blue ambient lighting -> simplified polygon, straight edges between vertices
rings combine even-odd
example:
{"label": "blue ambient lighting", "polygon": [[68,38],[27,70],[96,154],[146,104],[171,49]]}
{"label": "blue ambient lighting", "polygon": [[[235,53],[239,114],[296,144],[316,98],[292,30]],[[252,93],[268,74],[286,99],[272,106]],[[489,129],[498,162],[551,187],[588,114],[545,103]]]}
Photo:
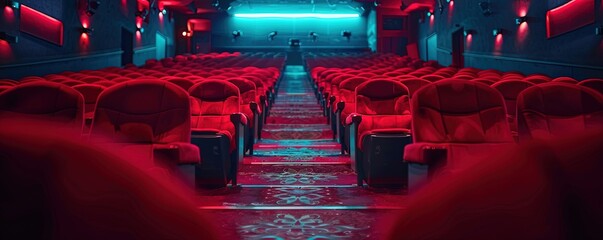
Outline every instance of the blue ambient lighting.
{"label": "blue ambient lighting", "polygon": [[311,13],[237,13],[233,16],[243,18],[319,18],[326,19],[347,18],[358,18],[360,14],[333,14]]}

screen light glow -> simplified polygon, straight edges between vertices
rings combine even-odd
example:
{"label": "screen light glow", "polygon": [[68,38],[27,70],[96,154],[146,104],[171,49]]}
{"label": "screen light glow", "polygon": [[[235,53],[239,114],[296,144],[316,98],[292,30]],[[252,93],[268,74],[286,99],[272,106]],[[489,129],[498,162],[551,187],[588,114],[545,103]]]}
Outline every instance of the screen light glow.
{"label": "screen light glow", "polygon": [[325,19],[346,18],[355,18],[359,17],[359,14],[334,14],[312,13],[237,13],[233,16],[243,18],[321,18]]}

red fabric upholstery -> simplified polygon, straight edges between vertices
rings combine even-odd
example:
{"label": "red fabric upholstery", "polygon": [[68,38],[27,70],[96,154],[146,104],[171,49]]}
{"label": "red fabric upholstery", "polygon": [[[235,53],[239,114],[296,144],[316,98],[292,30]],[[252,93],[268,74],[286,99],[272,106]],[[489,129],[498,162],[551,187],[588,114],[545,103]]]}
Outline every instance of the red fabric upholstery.
{"label": "red fabric upholstery", "polygon": [[391,80],[372,80],[362,84],[357,87],[355,92],[356,96],[356,113],[362,115],[362,120],[358,128],[358,147],[361,148],[364,136],[370,134],[379,129],[398,129],[402,132],[407,132],[410,127],[411,118],[410,114],[410,110],[408,102],[408,89],[401,83]]}
{"label": "red fabric upholstery", "polygon": [[234,125],[229,118],[231,114],[240,112],[240,95],[238,87],[232,83],[226,81],[216,80],[206,80],[192,86],[189,90],[190,97],[193,97],[192,115],[192,129],[198,131],[213,131],[217,133],[226,135],[230,139],[231,151],[236,148],[235,139],[236,134]]}
{"label": "red fabric upholstery", "polygon": [[580,81],[578,85],[587,87],[593,89],[602,94],[603,94],[603,79],[588,79],[586,80]]}
{"label": "red fabric upholstery", "polygon": [[[409,162],[426,163],[431,162],[426,157],[431,145],[438,147],[444,146],[447,151],[447,162],[455,162],[479,158],[479,156],[472,153],[474,148],[480,148],[486,144],[499,144],[504,145],[514,142],[506,119],[506,112],[503,97],[498,91],[484,84],[463,80],[443,80],[424,87],[417,91],[411,100],[413,144],[406,145],[404,159]],[[470,146],[461,152],[451,147],[461,144],[460,150],[465,145]]]}
{"label": "red fabric upholstery", "polygon": [[424,79],[420,79],[416,78],[418,79],[408,79],[400,80],[400,83],[404,84],[407,88],[409,92],[409,96],[412,97],[415,92],[422,87],[427,85],[431,83],[430,81]]}
{"label": "red fabric upholstery", "polygon": [[72,127],[81,130],[83,126],[84,106],[84,98],[79,92],[67,86],[56,83],[44,81],[37,81],[19,85],[5,91],[0,94],[0,118],[4,119],[7,118],[24,117],[62,123],[64,127]]}
{"label": "red fabric upholstery", "polygon": [[0,120],[0,181],[7,184],[0,185],[0,192],[4,193],[3,204],[11,207],[3,207],[0,216],[0,231],[5,239],[188,239],[193,238],[218,239],[211,222],[200,213],[193,199],[196,195],[159,169],[147,169],[141,166],[136,152],[123,152],[84,143],[79,138],[79,132],[56,131],[55,126],[37,122],[25,122],[21,119]]}
{"label": "red fabric upholstery", "polygon": [[0,85],[0,93],[1,93],[7,90],[12,88],[12,86],[4,85]]}
{"label": "red fabric upholstery", "polygon": [[191,80],[182,78],[171,78],[167,80],[167,81],[172,83],[180,87],[186,91],[195,84],[195,82]]}
{"label": "red fabric upholstery", "polygon": [[173,146],[175,150],[185,152],[174,155],[187,158],[178,158],[174,157],[170,160],[178,164],[184,163],[199,162],[200,155],[197,148],[189,143],[191,136],[190,130],[191,126],[189,97],[186,92],[174,84],[162,81],[148,80],[137,80],[118,84],[107,89],[101,93],[98,99],[91,132],[91,139],[96,142],[113,144],[118,143],[133,145],[150,146],[166,144]]}
{"label": "red fabric upholstery", "polygon": [[85,104],[84,111],[85,109],[85,118],[87,119],[91,119],[93,118],[96,105],[98,98],[101,92],[105,90],[106,88],[102,86],[94,84],[81,84],[83,85],[78,85],[73,87],[73,90],[74,89],[81,93],[84,98]]}
{"label": "red fabric upholstery", "polygon": [[579,82],[573,78],[569,77],[559,77],[554,79],[553,78],[552,82],[562,82],[567,83],[576,84]]}
{"label": "red fabric upholstery", "polygon": [[540,84],[529,88],[520,93],[517,102],[518,110],[518,128],[520,140],[535,139],[546,139],[574,134],[591,129],[603,126],[603,96],[594,90],[586,87],[572,84],[552,82],[550,83]]}
{"label": "red fabric upholstery", "polygon": [[356,102],[355,91],[356,87],[365,82],[369,80],[363,77],[355,77],[344,81],[340,83],[339,88],[339,94],[338,101],[342,101],[346,103],[341,113],[340,118],[343,121],[349,115],[355,112],[356,106]]}
{"label": "red fabric upholstery", "polygon": [[453,174],[434,179],[428,185],[409,197],[395,218],[381,220],[389,225],[385,239],[398,239],[402,237],[407,239],[603,239],[603,205],[601,201],[603,197],[603,137],[603,130],[594,130],[589,132],[582,132],[580,136],[541,143],[537,143],[500,151],[493,151],[483,159],[482,163],[457,174]]}
{"label": "red fabric upholstery", "polygon": [[[250,108],[250,103],[252,102],[259,103],[259,97],[256,93],[256,85],[252,81],[241,78],[232,78],[227,80],[232,83],[238,87],[240,92],[240,111],[245,114],[247,119],[252,123],[254,122],[254,116],[253,112]],[[255,110],[259,113],[261,113],[261,110],[259,106]],[[254,125],[249,125],[252,126]]]}
{"label": "red fabric upholstery", "polygon": [[514,136],[517,136],[517,125],[516,121],[517,113],[517,97],[519,96],[520,92],[536,84],[527,81],[517,80],[504,80],[496,83],[492,85],[493,88],[499,91],[502,95],[505,101],[506,110],[507,114],[507,120],[509,124],[511,131]]}
{"label": "red fabric upholstery", "polygon": [[13,86],[18,85],[18,82],[14,81],[15,80],[5,79],[0,79],[0,86]]}

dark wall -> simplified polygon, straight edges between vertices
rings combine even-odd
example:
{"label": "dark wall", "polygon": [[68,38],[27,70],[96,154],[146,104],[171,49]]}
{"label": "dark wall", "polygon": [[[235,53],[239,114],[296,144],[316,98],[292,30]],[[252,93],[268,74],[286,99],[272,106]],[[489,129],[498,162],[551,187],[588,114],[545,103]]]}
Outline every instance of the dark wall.
{"label": "dark wall", "polygon": [[[213,50],[235,50],[255,48],[272,48],[277,49],[288,48],[288,42],[289,38],[295,38],[300,39],[303,48],[362,48],[366,49],[368,47],[367,34],[367,18],[364,16],[356,18],[335,19],[255,19],[238,18],[223,14],[212,17],[212,37],[211,42]],[[234,42],[231,31],[238,30],[242,31],[243,35]],[[343,30],[348,30],[352,32],[352,36],[350,41],[340,35]],[[273,31],[277,31],[278,34],[273,41],[269,41],[267,35]],[[313,41],[309,34],[311,32],[316,32],[319,36],[317,40]]]}
{"label": "dark wall", "polygon": [[[517,70],[528,74],[533,73],[546,73],[552,76],[572,76],[578,78],[584,78],[596,76],[603,77],[603,36],[595,36],[595,27],[603,25],[603,9],[599,0],[595,1],[596,18],[595,23],[553,38],[546,39],[546,11],[567,2],[562,0],[550,1],[523,0],[503,1],[483,1],[490,2],[491,16],[485,16],[478,4],[481,0],[470,0],[468,1],[454,1],[453,8],[445,3],[444,10],[440,15],[436,7],[435,17],[433,21],[423,13],[412,15],[412,22],[418,24],[418,39],[420,47],[421,56],[425,56],[424,42],[431,34],[436,33],[438,41],[438,60],[443,65],[448,65],[452,63],[451,49],[453,32],[459,29],[472,30],[471,40],[465,39],[465,65],[484,69],[491,68],[507,71]],[[523,26],[516,25],[515,20],[523,11],[527,12],[528,23]],[[503,30],[502,40],[497,44],[492,32],[496,28]],[[420,18],[425,18],[424,23],[418,23]]]}
{"label": "dark wall", "polygon": [[[19,42],[0,50],[0,77],[18,78],[30,75],[42,75],[65,71],[77,71],[85,69],[97,69],[109,66],[121,66],[121,32],[123,27],[134,34],[134,64],[142,64],[147,59],[156,57],[155,41],[157,32],[167,39],[166,52],[168,56],[174,55],[174,23],[170,18],[171,12],[161,18],[157,10],[151,10],[148,16],[149,22],[143,23],[144,33],[136,34],[136,20],[135,13],[138,8],[137,0],[100,0],[101,4],[96,13],[91,17],[86,16],[81,10],[80,0],[20,0],[19,2],[59,20],[63,22],[64,32],[64,44],[60,46],[47,42],[25,33],[19,32],[19,12],[15,13],[15,21],[7,21],[5,14],[0,14],[0,32],[7,31],[19,36]],[[81,29],[86,22],[95,31],[86,39],[82,36]]]}

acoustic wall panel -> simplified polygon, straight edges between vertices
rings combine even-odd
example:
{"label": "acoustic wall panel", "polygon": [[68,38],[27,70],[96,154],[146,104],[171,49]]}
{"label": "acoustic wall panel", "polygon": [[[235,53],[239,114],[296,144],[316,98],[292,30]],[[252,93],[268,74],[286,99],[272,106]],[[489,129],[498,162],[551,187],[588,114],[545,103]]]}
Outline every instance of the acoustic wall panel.
{"label": "acoustic wall panel", "polygon": [[21,31],[54,44],[61,46],[63,45],[63,23],[60,21],[36,10],[24,5],[21,5],[20,30]]}

